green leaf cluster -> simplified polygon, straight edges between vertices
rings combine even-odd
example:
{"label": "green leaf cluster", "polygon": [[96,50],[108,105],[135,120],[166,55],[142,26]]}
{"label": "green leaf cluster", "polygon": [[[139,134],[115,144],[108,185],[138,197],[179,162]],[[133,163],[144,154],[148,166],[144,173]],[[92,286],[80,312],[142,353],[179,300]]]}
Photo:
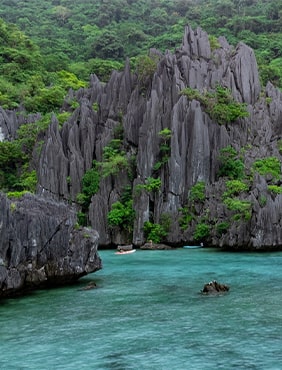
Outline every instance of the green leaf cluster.
{"label": "green leaf cluster", "polygon": [[279,180],[281,176],[281,164],[278,158],[276,157],[266,157],[268,158],[259,159],[254,162],[252,168],[256,171],[261,175],[270,175],[275,179]]}
{"label": "green leaf cluster", "polygon": [[258,200],[260,206],[263,207],[267,204],[267,199],[265,195],[260,195],[259,199]]}
{"label": "green leaf cluster", "polygon": [[167,236],[168,232],[164,227],[164,226],[158,223],[153,223],[149,221],[146,221],[144,224],[143,229],[147,240],[150,241],[150,240],[154,243],[159,243],[164,240],[165,237]]}
{"label": "green leaf cluster", "polygon": [[191,223],[192,221],[195,217],[191,211],[191,210],[185,207],[179,209],[181,215],[179,218],[179,225],[182,231],[186,230]]}
{"label": "green leaf cluster", "polygon": [[98,192],[100,183],[100,174],[98,170],[97,169],[97,164],[94,160],[93,165],[93,167],[86,171],[82,179],[82,192],[77,195],[77,200],[79,204],[81,204],[84,210],[87,210],[91,201],[92,196],[96,194]]}
{"label": "green leaf cluster", "polygon": [[108,222],[111,227],[119,227],[126,230],[130,232],[133,230],[133,225],[135,214],[135,212],[133,208],[133,202],[134,201],[130,200],[124,203],[123,203],[119,201],[113,203],[111,210],[108,214],[107,218]]}
{"label": "green leaf cluster", "polygon": [[7,197],[10,199],[19,199],[23,197],[24,195],[28,193],[28,191],[24,190],[25,191],[21,191],[9,192],[7,193]]}
{"label": "green leaf cluster", "polygon": [[245,175],[245,167],[243,162],[236,151],[232,146],[228,146],[220,150],[220,154],[219,158],[220,162],[220,167],[218,175],[221,177],[227,177],[231,179],[242,179]]}
{"label": "green leaf cluster", "polygon": [[[108,145],[104,147],[102,161],[93,161],[93,167],[86,171],[82,179],[82,191],[77,196],[77,202],[81,205],[82,209],[78,217],[85,226],[86,218],[86,214],[90,205],[92,196],[98,192],[101,178],[113,175],[114,176],[118,174],[121,170],[129,167],[129,163],[125,151],[122,150],[122,138],[111,140]],[[124,190],[122,197],[122,202],[118,202],[114,204],[112,209],[109,214],[108,220],[110,225],[114,225],[114,223],[121,219],[129,224],[129,220],[126,219],[129,215],[129,210],[133,206],[128,203],[132,202],[131,188],[130,186]],[[122,137],[123,132],[120,126],[118,126],[115,132],[116,136]],[[119,223],[115,225],[122,226]]]}
{"label": "green leaf cluster", "polygon": [[102,177],[105,177],[118,174],[122,169],[129,169],[129,163],[124,150],[122,150],[122,139],[112,139],[108,145],[104,147],[103,152],[103,161],[99,163],[100,168]]}
{"label": "green leaf cluster", "polygon": [[0,189],[3,191],[21,191],[25,190],[33,192],[35,191],[37,181],[36,172],[29,168],[29,162],[31,158],[35,137],[24,136],[21,140],[21,133],[26,125],[22,125],[19,135],[19,139],[11,142],[0,142]]}
{"label": "green leaf cluster", "polygon": [[156,55],[143,55],[139,57],[138,56],[136,63],[136,71],[138,78],[138,80],[140,84],[141,90],[143,90],[149,87],[151,81],[154,74],[156,70],[158,61],[159,61],[159,57]]}
{"label": "green leaf cluster", "polygon": [[217,38],[213,35],[209,35],[209,40],[210,46],[212,51],[217,49],[220,48],[220,44]]}
{"label": "green leaf cluster", "polygon": [[66,90],[60,86],[56,85],[57,86],[46,87],[39,89],[36,94],[32,96],[26,97],[24,104],[27,111],[32,112],[40,112],[47,113],[51,111],[55,111],[59,109],[62,105],[64,98],[66,94]]}
{"label": "green leaf cluster", "polygon": [[226,182],[226,190],[223,195],[224,198],[229,198],[234,196],[238,196],[240,193],[248,191],[249,187],[247,184],[240,180],[234,179],[236,180],[230,180]]}
{"label": "green leaf cluster", "polygon": [[80,61],[69,63],[68,70],[74,74],[80,79],[84,81],[88,81],[90,74],[94,74],[98,77],[100,81],[107,82],[112,74],[113,70],[119,71],[124,68],[124,62],[122,61],[113,60],[97,58],[91,58],[86,61]]}
{"label": "green leaf cluster", "polygon": [[199,241],[203,240],[209,236],[210,234],[210,226],[205,223],[198,223],[196,226],[195,230],[193,234],[193,236],[194,240]]}
{"label": "green leaf cluster", "polygon": [[171,138],[172,134],[172,132],[169,128],[165,128],[158,133],[158,134],[161,139],[165,142],[167,143]]}
{"label": "green leaf cluster", "polygon": [[208,92],[200,93],[198,90],[190,88],[189,87],[182,90],[182,95],[184,95],[190,100],[194,99],[199,101],[202,105],[211,118],[218,122],[220,124],[224,124],[234,122],[238,119],[241,118],[247,117],[249,114],[246,108],[246,104],[242,103],[236,102],[232,96],[231,92],[227,89],[219,85],[218,84],[214,92]]}
{"label": "green leaf cluster", "polygon": [[153,168],[154,171],[158,171],[164,164],[168,162],[169,157],[171,148],[170,147],[170,141],[172,134],[171,130],[167,128],[165,128],[158,133],[159,139],[160,137],[159,155],[159,159],[155,164]]}
{"label": "green leaf cluster", "polygon": [[230,226],[230,223],[225,221],[222,222],[217,224],[216,227],[216,231],[219,236],[221,236],[227,232]]}
{"label": "green leaf cluster", "polygon": [[128,167],[128,161],[126,157],[125,153],[119,153],[106,160],[102,162],[100,162],[102,177],[107,177],[111,175],[116,175],[123,169],[127,169]]}
{"label": "green leaf cluster", "polygon": [[268,187],[267,187],[269,191],[275,194],[282,194],[282,186],[274,185],[268,185]]}
{"label": "green leaf cluster", "polygon": [[159,191],[161,187],[161,179],[159,178],[148,177],[146,180],[145,184],[138,184],[135,188],[136,191],[139,192],[142,190],[144,190],[148,192],[149,193]]}
{"label": "green leaf cluster", "polygon": [[238,220],[238,221],[243,219],[248,220],[251,218],[251,210],[252,206],[251,202],[243,200],[241,200],[237,198],[232,198],[228,197],[223,200],[223,201],[229,210],[237,212],[234,216],[234,220]]}
{"label": "green leaf cluster", "polygon": [[202,181],[198,182],[190,189],[189,197],[189,200],[193,202],[203,202],[205,199],[205,183]]}
{"label": "green leaf cluster", "polygon": [[238,211],[242,211],[249,210],[251,207],[251,202],[247,201],[239,200],[241,199],[227,197],[227,198],[224,199],[224,204],[226,205],[229,210]]}

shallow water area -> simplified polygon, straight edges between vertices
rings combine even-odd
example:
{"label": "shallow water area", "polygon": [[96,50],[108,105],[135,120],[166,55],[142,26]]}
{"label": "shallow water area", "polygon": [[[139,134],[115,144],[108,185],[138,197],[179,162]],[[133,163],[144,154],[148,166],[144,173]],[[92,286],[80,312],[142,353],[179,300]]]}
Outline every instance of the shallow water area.
{"label": "shallow water area", "polygon": [[[7,300],[0,304],[1,337],[0,369],[97,369],[101,370],[158,369],[278,369],[282,369],[282,307],[282,253],[231,253],[210,249],[180,249],[164,251],[141,251],[128,255],[115,255],[112,250],[100,251],[104,269],[82,279],[76,285],[50,290],[42,290],[20,298]],[[214,279],[231,287],[229,293],[217,296],[204,296],[199,293],[204,284]],[[98,288],[88,290],[81,289],[94,280]]]}

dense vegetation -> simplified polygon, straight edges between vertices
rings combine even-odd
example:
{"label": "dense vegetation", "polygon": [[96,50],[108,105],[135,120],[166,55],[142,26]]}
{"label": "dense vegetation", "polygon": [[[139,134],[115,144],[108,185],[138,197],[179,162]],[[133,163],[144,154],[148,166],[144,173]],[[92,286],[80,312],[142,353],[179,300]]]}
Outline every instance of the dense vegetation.
{"label": "dense vegetation", "polygon": [[[140,48],[145,52],[148,47],[155,46],[165,49],[179,44],[179,37],[182,33],[183,24],[189,22],[194,27],[199,25],[209,33],[217,35],[225,35],[232,41],[242,39],[247,39],[253,43],[256,39],[256,47],[263,44],[262,36],[272,32],[273,42],[269,47],[274,54],[274,44],[278,42],[281,29],[281,0],[145,0],[86,0],[82,1],[68,0],[0,0],[1,9],[0,16],[10,23],[15,23],[43,49],[45,55],[49,55],[49,61],[54,66],[53,52],[63,57],[61,63],[69,58],[84,61],[87,57],[109,57],[113,59],[140,54]],[[264,36],[264,46],[268,45]],[[260,37],[253,37],[258,33]]]}
{"label": "dense vegetation", "polygon": [[88,82],[89,74],[94,72],[103,80],[107,80],[112,69],[121,69],[126,57],[130,57],[133,65],[138,66],[138,56],[146,54],[150,47],[154,47],[161,50],[172,49],[180,45],[185,24],[189,23],[194,28],[200,26],[212,36],[225,36],[230,43],[234,45],[239,41],[244,41],[256,51],[263,83],[270,80],[278,86],[282,86],[282,39],[281,35],[282,15],[282,0],[275,1],[271,0],[153,0],[86,0],[82,1],[66,0],[0,0],[0,40],[0,67],[1,73],[0,96],[0,105],[9,108],[15,108],[23,104],[28,112],[40,111],[46,113],[59,108],[66,93],[70,87],[74,89],[84,86]]}

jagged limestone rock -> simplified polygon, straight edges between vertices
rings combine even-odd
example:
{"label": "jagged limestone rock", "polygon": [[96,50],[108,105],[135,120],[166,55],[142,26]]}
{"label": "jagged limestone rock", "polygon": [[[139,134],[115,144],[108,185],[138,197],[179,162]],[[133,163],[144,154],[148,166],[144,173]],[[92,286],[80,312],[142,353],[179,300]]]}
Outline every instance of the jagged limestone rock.
{"label": "jagged limestone rock", "polygon": [[[135,245],[142,245],[146,240],[143,230],[144,222],[160,223],[163,214],[171,218],[170,231],[164,242],[174,244],[192,241],[197,223],[205,221],[212,227],[205,244],[235,248],[261,248],[265,246],[276,249],[281,248],[282,223],[281,208],[281,195],[267,195],[265,207],[257,207],[261,191],[255,181],[250,185],[247,199],[253,203],[251,219],[232,221],[233,214],[224,204],[222,198],[226,182],[218,178],[220,150],[231,144],[237,152],[244,151],[244,163],[247,175],[251,179],[253,162],[260,157],[275,156],[281,160],[281,154],[278,149],[278,142],[281,138],[282,101],[280,92],[269,83],[263,91],[260,85],[257,64],[253,51],[246,44],[240,43],[235,47],[229,45],[223,37],[219,38],[219,48],[212,50],[206,33],[199,28],[194,31],[189,26],[185,28],[182,46],[173,53],[168,51],[162,56],[155,51],[151,51],[160,59],[148,86],[144,87],[127,62],[123,72],[113,72],[108,84],[101,83],[95,75],[91,77],[90,87],[71,94],[81,104],[61,130],[52,123],[43,147],[38,169],[39,193],[57,199],[68,199],[75,203],[77,193],[81,191],[83,174],[92,166],[92,160],[102,161],[103,148],[114,138],[114,131],[121,123],[123,127],[123,147],[128,158],[133,158],[136,162],[135,172],[130,175],[124,171],[120,175],[102,179],[99,190],[92,198],[88,216],[91,226],[101,234],[101,244],[128,243],[127,237],[121,228],[110,229],[107,222],[107,215],[114,201],[120,199],[125,185],[133,185],[132,194],[135,217],[132,240]],[[230,90],[235,101],[246,104],[250,117],[241,118],[232,123],[220,124],[209,115],[201,102],[195,99],[190,100],[180,92],[187,87],[198,89],[201,94],[215,89],[218,84]],[[180,227],[181,208],[185,207],[191,188],[199,181],[206,183],[206,198],[186,228]],[[160,131],[166,128],[171,131],[169,159],[155,170],[155,166],[160,160]],[[161,188],[150,193],[143,191],[136,195],[134,189],[137,184],[145,184],[149,177],[161,178]],[[230,228],[221,236],[216,231],[216,225],[227,220],[231,222]],[[99,108],[93,110],[93,103]],[[269,222],[263,222],[268,217]]]}
{"label": "jagged limestone rock", "polygon": [[71,282],[91,272],[95,272],[102,267],[100,258],[97,252],[99,234],[91,229],[76,227],[76,215],[67,205],[28,194],[17,200],[9,200],[4,194],[0,193],[0,297],[6,297],[21,293],[27,290],[46,286],[63,284]]}
{"label": "jagged limestone rock", "polygon": [[15,111],[8,110],[4,110],[1,106],[0,108],[0,142],[2,141],[13,140],[17,135],[17,129],[23,124],[29,123],[33,123],[40,119],[42,115],[38,113],[34,114],[30,114],[26,115],[24,112],[20,113],[19,113]]}

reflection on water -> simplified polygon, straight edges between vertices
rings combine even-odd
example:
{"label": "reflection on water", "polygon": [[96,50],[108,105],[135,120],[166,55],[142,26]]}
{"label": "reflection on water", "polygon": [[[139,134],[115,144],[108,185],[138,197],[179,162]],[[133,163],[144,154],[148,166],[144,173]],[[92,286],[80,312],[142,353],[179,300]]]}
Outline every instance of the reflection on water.
{"label": "reflection on water", "polygon": [[[1,344],[0,369],[121,369],[177,369],[282,369],[281,338],[282,320],[281,298],[282,288],[282,253],[264,254],[237,254],[204,249],[179,249],[170,251],[138,251],[132,255],[116,256],[113,251],[101,251],[104,269],[82,279],[75,285],[57,289],[39,291],[27,296],[2,302],[0,306]],[[215,279],[230,286],[230,293],[216,297],[203,296],[199,293],[205,283]],[[81,289],[94,281],[98,287],[88,290]]]}

